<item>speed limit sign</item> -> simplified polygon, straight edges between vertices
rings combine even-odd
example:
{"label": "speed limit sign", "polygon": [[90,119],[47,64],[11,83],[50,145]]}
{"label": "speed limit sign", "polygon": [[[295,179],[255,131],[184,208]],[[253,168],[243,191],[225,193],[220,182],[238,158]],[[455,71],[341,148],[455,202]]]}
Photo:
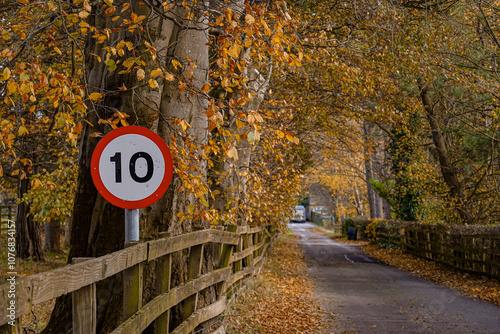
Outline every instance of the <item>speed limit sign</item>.
{"label": "speed limit sign", "polygon": [[143,127],[135,126],[128,126],[115,129],[102,138],[94,150],[91,162],[91,172],[94,183],[100,194],[112,204],[125,209],[136,209],[148,206],[158,200],[166,191],[172,178],[173,168],[171,155],[167,145],[156,133]]}

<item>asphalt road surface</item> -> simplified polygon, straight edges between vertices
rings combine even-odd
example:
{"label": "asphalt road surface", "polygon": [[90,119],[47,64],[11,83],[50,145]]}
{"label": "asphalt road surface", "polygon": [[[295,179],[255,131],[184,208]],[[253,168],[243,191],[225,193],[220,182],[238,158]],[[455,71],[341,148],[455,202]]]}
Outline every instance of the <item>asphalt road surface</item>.
{"label": "asphalt road surface", "polygon": [[308,264],[308,271],[315,282],[315,293],[325,311],[332,314],[328,333],[483,333],[500,333],[500,308],[492,304],[461,295],[455,290],[435,284],[427,280],[385,264],[379,263],[351,245],[340,244],[325,236],[317,234],[308,229],[315,225],[307,224],[289,224],[290,229],[299,237],[305,251]]}

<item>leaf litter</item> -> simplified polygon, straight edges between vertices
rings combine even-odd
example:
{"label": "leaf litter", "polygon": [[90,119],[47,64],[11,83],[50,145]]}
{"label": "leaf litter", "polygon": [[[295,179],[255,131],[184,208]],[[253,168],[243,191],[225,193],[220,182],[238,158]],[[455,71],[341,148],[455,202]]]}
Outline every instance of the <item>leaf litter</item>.
{"label": "leaf litter", "polygon": [[231,304],[225,315],[226,332],[230,334],[250,333],[268,334],[287,333],[324,333],[323,319],[324,311],[320,308],[319,303],[313,296],[313,282],[307,273],[307,266],[304,260],[304,252],[294,240],[294,236],[284,235],[269,249],[260,276],[244,290],[240,293],[236,301]]}
{"label": "leaf litter", "polygon": [[396,248],[387,248],[372,244],[359,245],[359,248],[373,257],[402,270],[413,273],[428,279],[435,283],[444,285],[455,289],[465,295],[475,298],[484,300],[500,306],[500,283],[497,281],[488,277],[464,272],[406,253],[402,249]]}

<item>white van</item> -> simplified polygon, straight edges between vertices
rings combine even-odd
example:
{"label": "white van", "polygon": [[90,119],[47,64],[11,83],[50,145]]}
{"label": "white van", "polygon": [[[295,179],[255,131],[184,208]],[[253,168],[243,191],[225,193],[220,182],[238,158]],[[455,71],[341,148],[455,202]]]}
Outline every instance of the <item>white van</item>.
{"label": "white van", "polygon": [[294,215],[292,219],[292,223],[305,223],[306,219],[305,218],[305,208],[306,207],[299,205],[295,207],[295,211]]}

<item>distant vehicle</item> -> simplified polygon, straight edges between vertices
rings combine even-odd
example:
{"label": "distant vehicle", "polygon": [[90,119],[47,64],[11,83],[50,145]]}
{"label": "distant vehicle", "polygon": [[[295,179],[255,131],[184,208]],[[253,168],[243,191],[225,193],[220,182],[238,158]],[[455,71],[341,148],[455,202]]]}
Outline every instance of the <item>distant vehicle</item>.
{"label": "distant vehicle", "polygon": [[292,219],[292,223],[305,223],[306,219],[305,218],[305,208],[306,207],[299,205],[295,207],[295,211],[294,215]]}

